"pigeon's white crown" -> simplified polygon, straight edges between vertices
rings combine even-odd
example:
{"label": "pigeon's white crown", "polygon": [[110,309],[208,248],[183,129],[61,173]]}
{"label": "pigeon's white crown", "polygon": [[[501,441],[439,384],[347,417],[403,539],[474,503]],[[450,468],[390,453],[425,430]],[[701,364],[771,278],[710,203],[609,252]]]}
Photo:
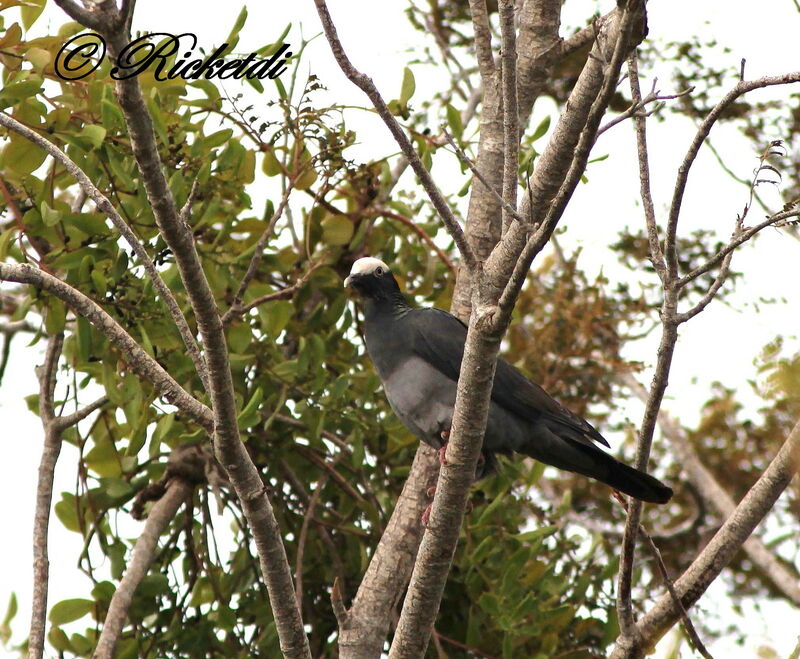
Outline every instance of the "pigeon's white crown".
{"label": "pigeon's white crown", "polygon": [[355,261],[351,269],[350,275],[360,275],[373,273],[379,266],[385,270],[383,271],[389,271],[390,268],[382,260],[372,257],[364,257]]}

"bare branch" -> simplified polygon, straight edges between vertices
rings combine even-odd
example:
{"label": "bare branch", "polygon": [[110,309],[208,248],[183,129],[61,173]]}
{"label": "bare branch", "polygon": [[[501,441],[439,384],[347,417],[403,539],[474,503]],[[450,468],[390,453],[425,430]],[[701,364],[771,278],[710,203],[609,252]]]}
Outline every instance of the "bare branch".
{"label": "bare branch", "polygon": [[46,291],[61,299],[69,308],[89,321],[115,346],[120,350],[120,355],[137,375],[154,386],[159,394],[186,414],[207,431],[213,432],[213,418],[209,409],[184,390],[119,324],[92,300],[63,281],[28,264],[12,264],[0,263],[0,280],[29,284]]}
{"label": "bare branch", "polygon": [[344,656],[355,657],[377,657],[381,653],[397,601],[402,594],[415,561],[424,528],[419,521],[429,502],[426,496],[427,490],[435,484],[438,470],[435,450],[424,444],[420,444],[403,490],[360,585],[358,591],[346,616],[347,625],[340,625],[339,647]]}
{"label": "bare branch", "polygon": [[276,223],[280,219],[287,204],[293,188],[291,184],[286,187],[280,201],[261,236],[255,246],[255,250],[247,270],[231,303],[230,307],[225,313],[222,318],[223,325],[227,325],[233,317],[242,313],[241,307],[244,294],[258,270],[266,243],[273,234]]}
{"label": "bare branch", "polygon": [[108,397],[104,395],[77,411],[69,415],[55,418],[53,422],[56,428],[62,431],[75,425],[90,415],[90,414],[104,406],[109,401]]}
{"label": "bare branch", "polygon": [[[694,626],[675,589],[673,581],[668,572],[660,551],[644,526],[640,524],[639,530],[656,562],[659,571],[675,606],[680,614],[680,620],[691,646],[707,659],[713,659],[700,638]],[[629,506],[620,492],[614,491],[614,496],[627,512]]]}
{"label": "bare branch", "polygon": [[[630,47],[629,43],[635,17],[640,17],[637,11],[625,9],[619,15],[618,24],[606,26],[605,30],[615,30],[610,60],[604,72],[599,55],[590,56],[571,94],[565,109],[528,185],[528,193],[522,202],[522,215],[528,217],[528,223],[538,227],[531,236],[521,225],[514,225],[488,259],[485,268],[494,286],[502,290],[497,305],[499,311],[492,320],[495,328],[506,326],[533,259],[549,240],[586,167],[600,121],[615,90],[620,69]],[[600,54],[604,49],[598,44],[595,50]],[[503,281],[504,273],[509,279]]]}
{"label": "bare branch", "polygon": [[164,495],[152,506],[143,529],[135,545],[123,577],[113,595],[94,655],[94,659],[112,659],[118,641],[121,634],[136,590],[146,575],[155,557],[158,541],[176,515],[180,506],[192,493],[193,484],[179,478],[172,478],[168,484]]}
{"label": "bare branch", "polygon": [[478,263],[459,223],[447,202],[418,156],[407,136],[397,121],[392,115],[371,78],[355,69],[344,51],[326,4],[325,0],[314,0],[326,37],[336,60],[346,77],[364,92],[372,102],[378,114],[386,125],[416,174],[447,229],[453,238],[468,269],[474,270],[478,267]]}
{"label": "bare branch", "polygon": [[55,374],[63,343],[63,335],[59,334],[49,339],[45,355],[45,362],[37,371],[39,382],[39,413],[44,431],[44,444],[39,469],[34,520],[33,545],[33,590],[29,646],[29,659],[39,659],[43,658],[49,581],[48,537],[50,510],[52,499],[54,473],[61,446],[61,434],[54,426],[52,422],[55,415],[53,401],[56,378]]}
{"label": "bare branch", "polygon": [[510,215],[518,221],[524,222],[523,218],[517,211],[514,205],[504,200],[502,195],[497,191],[478,169],[475,164],[456,143],[453,138],[447,130],[442,128],[445,137],[450,145],[454,150],[460,161],[471,170],[473,174],[478,180],[495,198],[502,208],[504,214]]}
{"label": "bare branch", "polygon": [[677,226],[690,170],[699,151],[714,125],[726,108],[742,95],[753,90],[770,86],[790,84],[800,82],[800,71],[777,76],[765,77],[747,82],[739,81],[719,102],[706,117],[701,124],[678,171],[665,233],[665,253],[667,269],[671,279],[675,279],[678,275],[677,254]]}
{"label": "bare branch", "polygon": [[491,44],[491,34],[486,4],[486,0],[469,0],[470,10],[474,33],[476,56],[478,63],[481,77],[486,85],[487,80],[494,76],[496,69]]}
{"label": "bare branch", "polygon": [[[675,588],[684,606],[688,608],[697,601],[739,550],[756,527],[773,506],[796,472],[800,461],[800,422],[798,422],[769,466],[741,501],[720,529],[675,584]],[[636,634],[620,638],[610,658],[618,659],[639,657],[644,649],[652,647],[676,621],[678,615],[671,597],[667,595],[659,598],[654,607],[636,623]]]}
{"label": "bare branch", "polygon": [[442,262],[447,266],[451,273],[455,275],[456,271],[455,266],[450,258],[418,224],[408,217],[384,207],[379,213],[390,219],[400,222],[416,234],[427,244],[430,249],[434,251]]}
{"label": "bare branch", "polygon": [[748,229],[742,231],[717,253],[707,261],[679,279],[675,283],[676,288],[681,288],[699,276],[707,272],[721,262],[738,247],[746,242],[766,227],[778,225],[782,222],[791,218],[800,216],[800,209],[796,208],[792,208],[775,214],[768,217],[758,224]]}
{"label": "bare branch", "polygon": [[642,99],[640,91],[640,100],[635,102],[624,111],[598,129],[597,135],[598,137],[613,127],[626,120],[631,117],[641,116],[645,117],[649,116],[659,109],[660,106],[645,112],[645,108],[651,103],[676,99],[690,94],[695,89],[692,87],[674,94],[660,95],[654,88]]}
{"label": "bare branch", "polygon": [[[636,455],[634,467],[642,471],[646,471],[658,414],[668,383],[668,378],[677,339],[677,323],[674,319],[677,297],[673,288],[666,288],[662,311],[662,334],[657,353],[657,362],[637,440]],[[643,505],[641,501],[632,499],[628,509],[628,514],[620,554],[620,563],[617,593],[617,610],[623,637],[635,635],[637,631],[634,622],[631,596],[633,577],[633,565],[637,536],[639,529]]]}
{"label": "bare branch", "polygon": [[[668,412],[663,409],[659,411],[658,423],[663,435],[674,448],[683,470],[704,504],[715,510],[722,520],[732,516],[737,504],[730,495],[717,481],[711,473],[702,463],[699,456],[680,425]],[[753,535],[742,545],[749,558],[762,574],[796,606],[800,606],[800,586],[795,575],[789,572],[776,558],[759,537]],[[630,374],[623,374],[620,378],[621,383],[631,389],[638,398],[646,401],[647,393],[644,387]]]}
{"label": "bare branch", "polygon": [[[663,285],[666,284],[666,267],[661,247],[651,190],[649,155],[648,154],[645,116],[637,115],[634,120],[636,136],[640,183],[640,195],[642,200],[647,230],[650,259]],[[638,59],[635,51],[629,58],[628,69],[633,105],[644,107],[645,102],[641,96],[638,69]]]}
{"label": "bare branch", "polygon": [[517,173],[519,165],[519,143],[520,139],[516,73],[517,65],[517,56],[515,22],[515,4],[513,0],[499,0],[500,23],[502,40],[501,71],[503,110],[504,156],[503,181],[503,213],[502,224],[504,233],[514,219],[518,217],[516,212],[509,213],[506,209],[506,205],[515,208],[517,198]]}

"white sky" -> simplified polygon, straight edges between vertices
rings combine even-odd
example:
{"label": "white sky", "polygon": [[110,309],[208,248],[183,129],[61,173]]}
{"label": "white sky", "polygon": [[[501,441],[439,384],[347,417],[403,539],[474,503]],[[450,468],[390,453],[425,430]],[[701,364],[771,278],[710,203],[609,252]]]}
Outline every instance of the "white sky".
{"label": "white sky", "polygon": [[[665,406],[678,413],[686,424],[694,423],[713,379],[748,391],[747,380],[755,375],[752,362],[759,349],[778,334],[795,337],[799,297],[796,265],[800,243],[777,231],[769,230],[752,246],[736,254],[733,266],[745,273],[730,306],[715,304],[682,329]],[[38,390],[31,366],[41,362],[41,348],[24,349],[24,338],[17,337],[0,399],[0,418],[6,430],[0,470],[0,493],[8,531],[2,549],[4,572],[0,578],[0,619],[4,613],[9,591],[16,591],[21,609],[13,623],[15,643],[27,636],[31,575],[31,521],[42,436],[38,418],[28,412],[21,397]],[[650,40],[678,40],[696,32],[731,47],[730,67],[747,58],[747,78],[783,73],[797,68],[797,34],[800,18],[790,0],[772,0],[757,7],[743,3],[652,0],[650,4]],[[623,225],[639,227],[638,178],[631,125],[617,126],[599,140],[594,156],[610,153],[609,159],[590,167],[590,185],[580,186],[561,224],[568,227],[564,246],[583,245],[582,263],[591,273],[603,269],[613,279],[619,268],[607,248]],[[331,9],[341,38],[354,64],[372,77],[388,100],[398,95],[404,67],[411,58],[407,50],[421,39],[404,17],[405,0],[331,2]],[[197,34],[198,42],[210,52],[227,35],[241,4],[222,5],[204,0],[138,0],[134,30]],[[686,232],[701,227],[714,228],[725,239],[746,200],[746,191],[720,171],[709,152],[699,156],[684,205],[680,230]],[[289,21],[294,26],[286,40],[297,45],[301,32],[307,39],[321,31],[312,1],[253,3],[248,6],[250,16],[237,50],[248,53],[275,39]],[[785,658],[797,641],[796,612],[785,605],[765,604],[764,616],[748,609],[738,623],[752,630],[746,650],[723,640],[712,645],[712,652],[721,657],[751,657],[766,640]],[[650,146],[656,207],[661,215],[670,198],[675,174],[694,131],[689,122],[671,119],[665,123],[650,122]],[[51,604],[63,598],[85,596],[88,582],[74,567],[82,543],[77,535],[64,531],[54,516],[51,522]],[[367,100],[344,79],[331,57],[327,43],[320,36],[309,47],[302,66],[319,76],[336,102],[364,106]],[[348,118],[361,142],[349,155],[365,160],[395,150],[375,116],[354,110]],[[713,141],[731,168],[743,177],[750,177],[758,156],[744,139],[725,129],[712,132]],[[57,471],[55,498],[74,489],[76,453],[66,444]],[[672,63],[656,63],[656,70],[641,70],[645,88],[656,75],[662,92],[671,92]],[[428,67],[418,66],[415,70],[418,101],[440,84]],[[701,601],[707,609],[725,611],[724,588],[717,583]],[[64,22],[61,12],[51,2],[35,30]],[[786,297],[787,305],[761,306],[758,314],[746,302],[762,297]],[[636,356],[652,364],[652,345],[642,345]],[[611,3],[570,3],[606,11]],[[546,103],[534,110],[534,125],[548,110]],[[233,80],[225,84],[231,95],[241,91]],[[750,217],[754,221],[764,215],[756,207]],[[775,194],[762,186],[761,193],[776,200]],[[259,102],[271,99],[269,90]]]}

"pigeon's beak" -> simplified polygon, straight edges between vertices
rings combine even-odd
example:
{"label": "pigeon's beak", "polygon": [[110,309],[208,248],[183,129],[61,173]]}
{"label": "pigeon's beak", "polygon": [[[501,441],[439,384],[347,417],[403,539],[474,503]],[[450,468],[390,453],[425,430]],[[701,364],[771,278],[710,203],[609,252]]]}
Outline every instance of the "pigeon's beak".
{"label": "pigeon's beak", "polygon": [[345,279],[343,284],[345,288],[348,288],[352,283],[353,279],[353,275],[348,275]]}

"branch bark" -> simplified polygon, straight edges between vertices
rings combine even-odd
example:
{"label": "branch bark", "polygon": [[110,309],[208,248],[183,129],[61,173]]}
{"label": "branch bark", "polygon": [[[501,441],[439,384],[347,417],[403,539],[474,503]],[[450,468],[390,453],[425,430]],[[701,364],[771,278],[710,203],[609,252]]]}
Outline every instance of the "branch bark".
{"label": "branch bark", "polygon": [[[278,524],[259,474],[238,436],[237,413],[224,329],[214,297],[202,267],[191,229],[179,213],[161,165],[153,123],[136,76],[116,81],[117,99],[128,129],[132,149],[155,220],[161,234],[173,254],[195,316],[202,341],[209,376],[208,381],[213,421],[214,449],[236,492],[253,535],[263,576],[267,585],[282,652],[287,657],[310,658],[310,650],[297,605],[291,573]],[[58,4],[74,19],[97,31],[105,38],[112,57],[117,58],[128,43],[133,2],[126,2],[119,11],[113,2],[96,3],[84,10],[68,0],[58,0]]]}
{"label": "branch bark", "polygon": [[69,416],[59,416],[55,414],[54,396],[57,366],[63,344],[63,334],[57,334],[48,340],[44,364],[36,369],[39,382],[39,414],[44,432],[44,444],[39,468],[34,519],[33,542],[33,594],[28,649],[29,659],[42,659],[44,648],[49,580],[49,561],[48,546],[49,524],[55,467],[60,453],[63,432],[104,405],[109,400],[104,396]]}
{"label": "branch bark", "polygon": [[112,659],[117,644],[120,637],[136,590],[146,575],[155,557],[158,541],[176,515],[180,506],[193,492],[193,484],[181,478],[173,478],[167,485],[165,494],[153,505],[141,534],[137,540],[125,573],[112,598],[94,655],[94,659]]}
{"label": "branch bark", "polygon": [[124,328],[91,299],[65,282],[28,264],[12,264],[0,263],[0,281],[11,281],[32,285],[61,299],[69,308],[89,321],[119,350],[121,356],[137,376],[153,385],[158,393],[210,433],[213,431],[213,417],[210,410],[187,392],[130,336]]}
{"label": "branch bark", "polygon": [[[675,588],[685,608],[692,606],[719,575],[775,503],[800,466],[800,421],[794,427],[776,456],[762,475],[745,496],[712,539],[684,573],[675,583]],[[631,659],[639,657],[656,643],[677,620],[679,615],[670,596],[665,594],[636,624],[635,634],[620,637],[610,659]]]}
{"label": "branch bark", "polygon": [[[521,261],[520,254],[526,244],[528,227],[514,223],[487,260],[481,279],[473,289],[473,305],[461,368],[446,463],[442,467],[427,531],[423,538],[390,653],[390,659],[420,657],[424,655],[443,592],[480,451],[487,420],[492,382],[501,339],[510,319],[510,309],[497,309],[497,300]],[[615,86],[621,65],[627,55],[633,12],[622,10],[598,47],[598,60],[590,58],[583,72],[598,67],[590,77],[596,82],[592,94],[586,96],[586,105],[577,109],[569,102],[559,123],[561,141],[553,140],[542,157],[531,184],[533,191],[528,198],[543,218],[549,216],[552,232],[583,170],[601,118]],[[577,125],[566,122],[564,116],[576,111],[583,120]],[[503,50],[508,48],[504,39]]]}
{"label": "branch bark", "polygon": [[[709,507],[716,512],[720,519],[728,519],[736,510],[736,503],[730,495],[718,482],[702,462],[697,452],[687,438],[683,429],[675,419],[666,411],[661,409],[658,416],[658,424],[663,435],[673,447],[686,476]],[[797,577],[784,567],[758,536],[750,536],[742,547],[753,563],[772,584],[777,589],[794,604],[800,608],[800,586],[797,582]],[[630,389],[642,400],[646,400],[647,393],[644,387],[630,374],[621,375],[621,382]]]}

